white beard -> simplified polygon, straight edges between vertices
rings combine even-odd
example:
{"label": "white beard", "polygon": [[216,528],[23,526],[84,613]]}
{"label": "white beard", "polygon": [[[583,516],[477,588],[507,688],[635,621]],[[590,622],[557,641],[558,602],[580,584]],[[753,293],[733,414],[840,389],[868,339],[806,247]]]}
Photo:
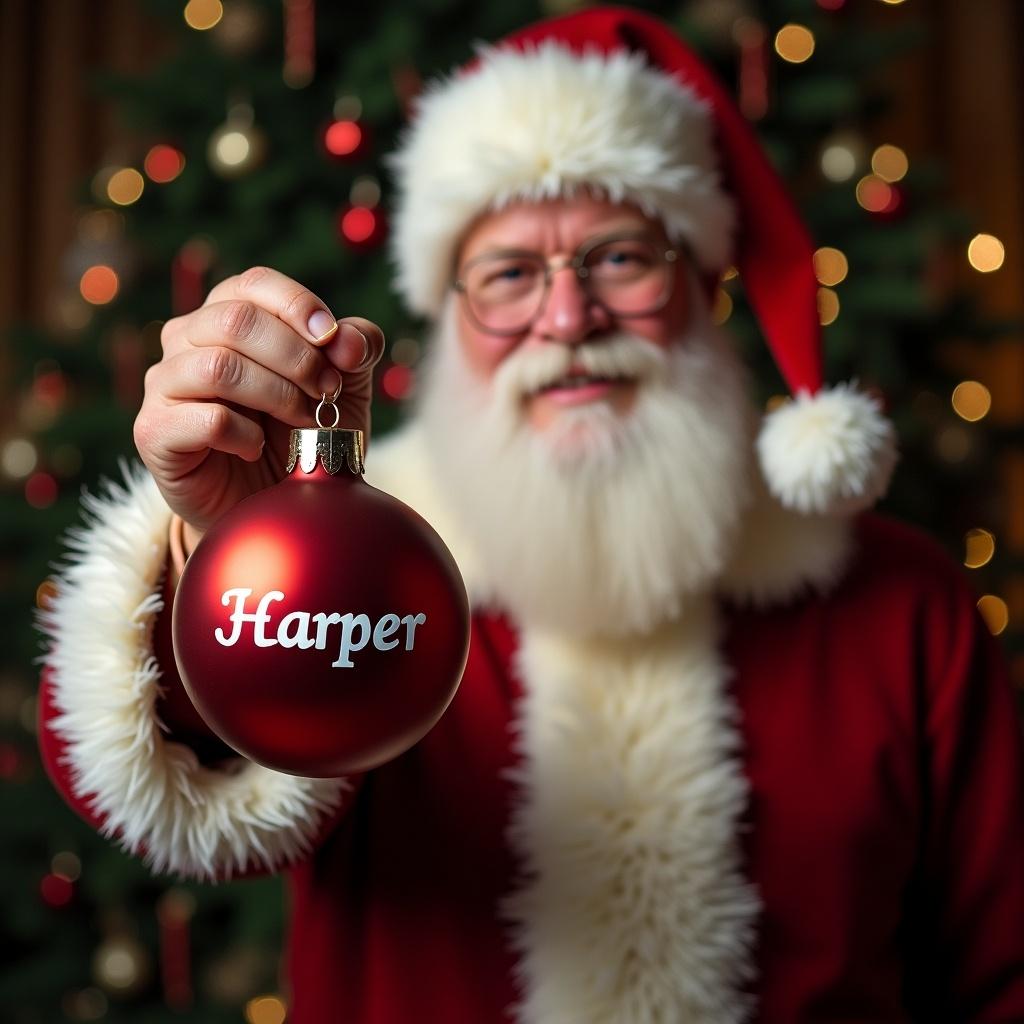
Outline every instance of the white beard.
{"label": "white beard", "polygon": [[[482,379],[468,366],[458,340],[454,301],[448,301],[420,377],[419,416],[436,458],[436,477],[484,572],[482,601],[508,611],[519,623],[579,634],[624,635],[648,630],[681,614],[687,596],[708,591],[729,558],[742,512],[751,498],[753,412],[742,367],[726,335],[710,324],[703,296],[692,286],[692,327],[666,350],[636,336],[620,335],[575,347],[551,343],[524,356],[522,348],[507,356],[490,382]],[[596,375],[639,377],[634,408],[622,415],[601,401],[560,409],[553,424],[541,431],[526,421],[522,396],[566,373],[572,361]]]}

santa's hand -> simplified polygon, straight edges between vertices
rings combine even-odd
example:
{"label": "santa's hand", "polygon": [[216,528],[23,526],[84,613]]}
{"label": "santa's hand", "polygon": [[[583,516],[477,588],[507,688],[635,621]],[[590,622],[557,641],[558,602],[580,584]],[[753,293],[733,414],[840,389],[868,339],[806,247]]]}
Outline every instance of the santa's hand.
{"label": "santa's hand", "polygon": [[284,475],[290,428],[313,426],[315,407],[325,392],[331,396],[339,388],[340,426],[362,429],[369,440],[372,369],[384,351],[383,333],[373,322],[354,316],[337,321],[318,297],[297,282],[267,267],[254,267],[213,287],[202,307],[189,314],[166,321],[162,333],[163,358],[146,372],[144,401],[134,424],[134,439],[140,455],[172,510],[184,519],[192,541],[241,499],[277,481]]}

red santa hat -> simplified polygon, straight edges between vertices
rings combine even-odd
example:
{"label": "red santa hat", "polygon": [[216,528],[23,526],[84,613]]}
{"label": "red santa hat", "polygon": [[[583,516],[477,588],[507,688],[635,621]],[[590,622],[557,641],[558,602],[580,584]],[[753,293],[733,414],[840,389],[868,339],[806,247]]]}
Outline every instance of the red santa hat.
{"label": "red santa hat", "polygon": [[437,318],[453,276],[457,242],[477,215],[518,199],[541,200],[590,187],[614,201],[629,201],[662,221],[671,238],[687,246],[702,273],[714,280],[730,263],[736,266],[771,352],[793,398],[766,416],[756,444],[768,488],[786,506],[802,512],[850,512],[870,506],[884,491],[896,459],[894,432],[875,399],[850,386],[822,387],[822,349],[812,242],[795,207],[745,119],[712,73],[664,23],[637,10],[603,6],[543,21],[479,50],[477,59],[450,78],[430,84],[419,99],[413,121],[392,161],[399,190],[392,243],[399,287],[412,311]]}

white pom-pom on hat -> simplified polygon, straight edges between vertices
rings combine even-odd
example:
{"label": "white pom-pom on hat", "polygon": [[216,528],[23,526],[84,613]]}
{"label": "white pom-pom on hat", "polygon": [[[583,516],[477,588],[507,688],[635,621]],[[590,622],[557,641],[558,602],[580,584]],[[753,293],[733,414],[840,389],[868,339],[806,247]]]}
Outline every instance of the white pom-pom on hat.
{"label": "white pom-pom on hat", "polygon": [[885,491],[897,459],[894,429],[875,398],[845,383],[832,388],[824,388],[813,395],[804,391],[766,415],[757,442],[758,455],[768,488],[781,504],[801,513],[852,514],[872,506]]}

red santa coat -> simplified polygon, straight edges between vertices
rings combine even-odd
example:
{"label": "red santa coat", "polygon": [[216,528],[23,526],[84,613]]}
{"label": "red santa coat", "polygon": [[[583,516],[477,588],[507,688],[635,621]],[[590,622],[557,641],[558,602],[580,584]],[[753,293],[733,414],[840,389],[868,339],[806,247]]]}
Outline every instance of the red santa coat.
{"label": "red santa coat", "polygon": [[[468,665],[458,696],[440,724],[413,751],[342,789],[309,789],[286,829],[300,835],[295,850],[261,839],[256,813],[225,846],[196,829],[190,860],[162,852],[155,818],[143,828],[95,798],[69,698],[69,663],[51,660],[52,691],[44,693],[43,750],[55,782],[85,815],[168,868],[216,875],[293,860],[289,966],[294,1024],[436,1022],[555,1021],[1000,1022],[1024,1020],[1024,785],[1020,727],[1002,664],[959,571],[936,546],[904,526],[865,516],[830,558],[841,579],[823,596],[804,588],[768,605],[719,597],[695,613],[694,639],[637,642],[628,654],[612,649],[566,653],[559,639],[528,637],[499,615],[476,613]],[[661,659],[698,681],[678,709],[673,687],[630,690],[632,669],[617,672],[627,696],[606,715],[595,702],[574,717],[547,695],[565,685],[585,691],[589,675],[622,656],[641,678]],[[661,738],[661,722],[682,723]]]}

